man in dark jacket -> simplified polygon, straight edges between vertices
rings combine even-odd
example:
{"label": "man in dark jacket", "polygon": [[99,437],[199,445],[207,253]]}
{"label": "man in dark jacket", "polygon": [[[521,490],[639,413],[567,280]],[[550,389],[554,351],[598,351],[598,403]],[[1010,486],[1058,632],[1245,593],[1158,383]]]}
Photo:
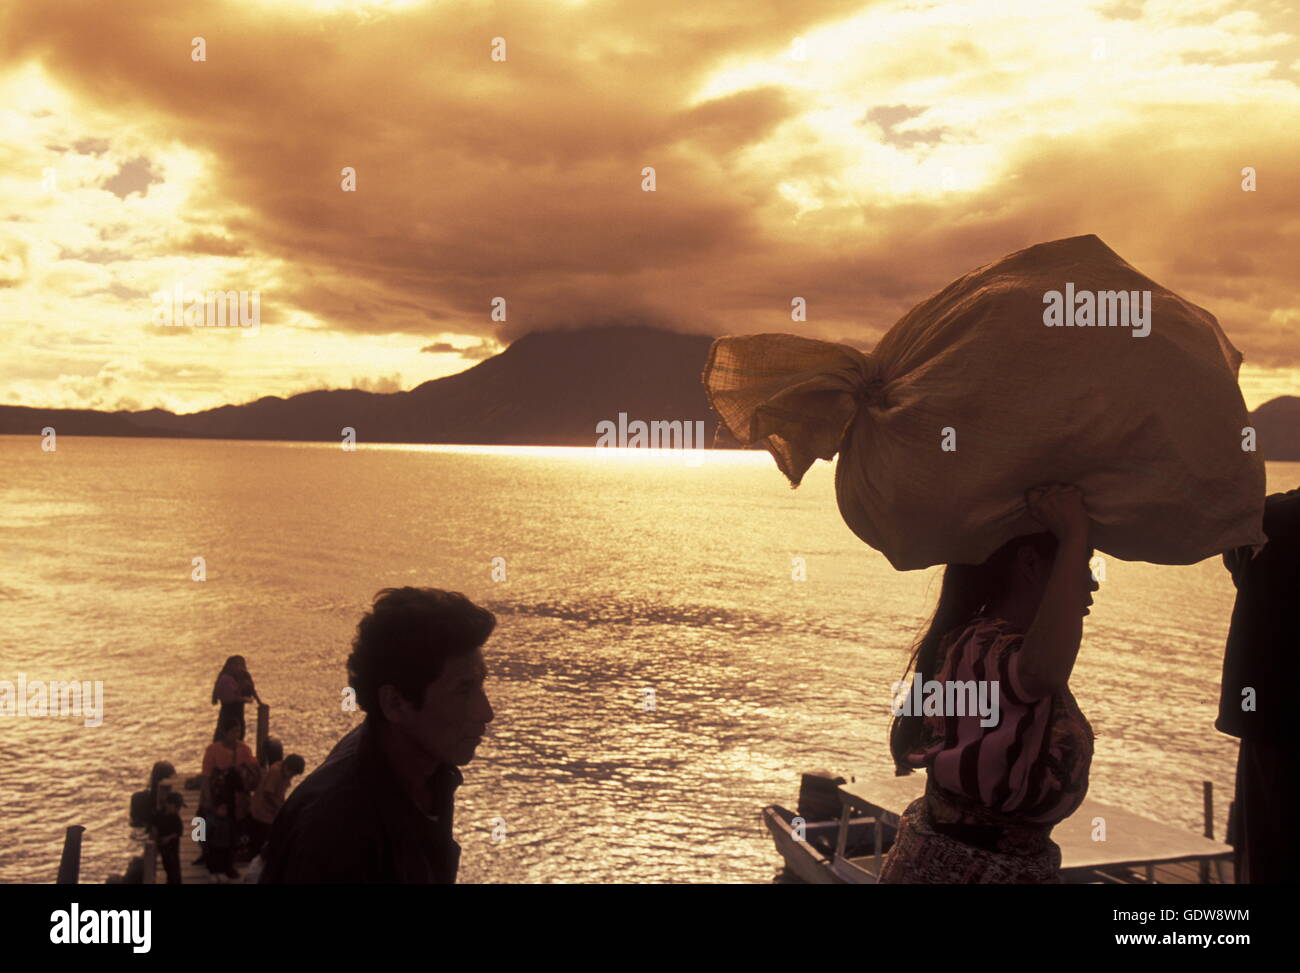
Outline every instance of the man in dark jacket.
{"label": "man in dark jacket", "polygon": [[276,816],[266,848],[261,883],[454,883],[461,851],[452,834],[454,795],[463,778],[458,768],[469,763],[494,714],[484,690],[485,666],[481,649],[495,625],[495,616],[457,593],[410,587],[380,591],[371,612],[361,620],[348,662],[349,681],[366,721],[342,738],[321,766],[303,781]]}
{"label": "man in dark jacket", "polygon": [[1219,715],[1215,725],[1222,732],[1240,738],[1234,819],[1237,882],[1256,884],[1294,882],[1300,877],[1300,837],[1295,826],[1300,804],[1300,734],[1297,722],[1297,691],[1300,680],[1300,489],[1267,497],[1263,527],[1269,541],[1255,557],[1247,547],[1223,555],[1238,590],[1225,653]]}

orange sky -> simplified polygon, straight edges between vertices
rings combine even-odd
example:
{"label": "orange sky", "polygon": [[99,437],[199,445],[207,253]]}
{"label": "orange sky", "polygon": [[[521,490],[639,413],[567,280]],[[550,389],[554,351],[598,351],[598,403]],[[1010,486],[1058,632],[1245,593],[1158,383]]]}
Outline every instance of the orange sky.
{"label": "orange sky", "polygon": [[[1300,390],[1300,305],[1294,288],[1300,224],[1300,22],[1285,2],[817,2],[456,2],[0,0],[0,403],[66,407],[195,409],[324,387],[405,388],[459,370],[533,328],[639,321],[714,333],[789,330],[869,346],[908,308],[965,271],[1035,242],[1093,232],[1142,272],[1214,313],[1246,359],[1241,378],[1248,406]],[[262,326],[254,333],[154,326],[150,295],[181,280],[188,288],[259,291]],[[808,300],[808,323],[790,321],[791,297]],[[357,192],[341,191],[342,167],[356,167]],[[657,191],[642,192],[642,167],[656,167]],[[491,300],[506,297],[508,321],[491,320]],[[1241,191],[1244,166],[1257,170],[1257,192]],[[192,38],[205,39],[207,61],[192,60]],[[505,38],[505,61],[491,59],[496,37]]]}

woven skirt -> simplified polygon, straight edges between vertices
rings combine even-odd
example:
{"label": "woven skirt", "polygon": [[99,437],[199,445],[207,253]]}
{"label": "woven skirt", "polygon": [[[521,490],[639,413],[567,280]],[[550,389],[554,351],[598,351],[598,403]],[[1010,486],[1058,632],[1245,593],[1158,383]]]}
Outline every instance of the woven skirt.
{"label": "woven skirt", "polygon": [[935,831],[929,817],[925,798],[921,797],[911,803],[901,817],[898,834],[883,863],[879,884],[1060,884],[1061,851],[1057,844],[1044,836],[1041,849],[1029,854],[1009,854],[978,847]]}

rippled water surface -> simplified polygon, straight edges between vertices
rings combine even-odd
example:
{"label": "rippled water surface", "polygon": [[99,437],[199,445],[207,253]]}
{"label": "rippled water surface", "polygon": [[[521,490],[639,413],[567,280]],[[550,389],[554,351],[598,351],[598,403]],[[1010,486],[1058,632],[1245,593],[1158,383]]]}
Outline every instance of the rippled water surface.
{"label": "rippled water surface", "polygon": [[[61,437],[56,453],[42,453],[37,438],[0,437],[0,678],[103,680],[104,725],[50,717],[0,720],[0,881],[52,881],[66,824],[87,826],[82,881],[102,881],[133,853],[125,806],[157,758],[194,773],[216,716],[208,701],[214,673],[228,654],[244,654],[272,713],[271,731],[314,766],[356,719],[339,706],[344,660],[356,621],[378,588],[409,583],[458,589],[495,610],[500,624],[488,646],[496,718],[460,793],[461,881],[771,881],[778,862],[757,813],[768,802],[794,803],[798,772],[815,767],[887,774],[888,691],[937,593],[937,570],[900,574],[848,532],[834,506],[832,467],[821,463],[791,492],[766,454],[709,453],[695,466],[681,455],[592,450],[368,447],[351,454],[327,445]],[[1235,743],[1213,731],[1222,649],[1234,593],[1217,559],[1181,569],[1109,561],[1071,687],[1097,733],[1091,796],[1200,832],[1202,779],[1215,782],[1220,836],[1233,777]],[[1300,482],[1300,464],[1269,464],[1271,491]],[[192,558],[206,558],[207,581],[191,581]],[[791,580],[795,557],[806,559],[807,581]],[[490,578],[496,557],[505,558],[506,581]],[[491,841],[495,817],[506,822],[506,840]]]}

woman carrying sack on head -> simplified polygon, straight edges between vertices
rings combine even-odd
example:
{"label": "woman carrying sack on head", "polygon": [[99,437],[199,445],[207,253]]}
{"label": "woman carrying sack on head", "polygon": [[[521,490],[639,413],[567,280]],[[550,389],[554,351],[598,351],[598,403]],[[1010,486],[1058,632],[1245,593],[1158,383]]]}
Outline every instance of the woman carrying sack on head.
{"label": "woman carrying sack on head", "polygon": [[997,682],[998,705],[995,725],[983,726],[981,714],[896,715],[889,742],[899,776],[924,767],[928,774],[925,794],[905,809],[896,839],[883,864],[880,883],[1060,883],[1061,851],[1050,836],[1053,826],[1073,813],[1086,797],[1094,734],[1069,691],[1068,682],[1080,645],[1083,618],[1098,586],[1089,569],[1088,521],[1079,492],[1071,486],[1032,489],[1027,497],[1029,510],[1050,532],[1014,537],[980,565],[947,565],[935,614],[908,667],[922,680]]}

